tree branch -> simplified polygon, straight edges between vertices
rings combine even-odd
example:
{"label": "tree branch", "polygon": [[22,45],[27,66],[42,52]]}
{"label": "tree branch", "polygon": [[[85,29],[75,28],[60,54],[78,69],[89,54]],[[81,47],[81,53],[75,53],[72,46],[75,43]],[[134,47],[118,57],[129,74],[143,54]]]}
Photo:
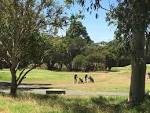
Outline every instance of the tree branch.
{"label": "tree branch", "polygon": [[21,76],[17,83],[17,87],[18,86],[21,84],[22,80],[26,78],[25,76],[32,70],[37,66],[35,64],[34,66],[29,69],[29,70],[24,73],[22,77]]}
{"label": "tree branch", "polygon": [[16,73],[20,64],[20,62],[18,62],[16,68],[15,67],[15,71]]}
{"label": "tree branch", "polygon": [[101,5],[100,4],[100,8],[106,11],[110,11],[112,10],[108,9],[105,8]]}
{"label": "tree branch", "polygon": [[24,68],[20,73],[17,79],[17,83],[18,82],[21,76],[25,70]]}

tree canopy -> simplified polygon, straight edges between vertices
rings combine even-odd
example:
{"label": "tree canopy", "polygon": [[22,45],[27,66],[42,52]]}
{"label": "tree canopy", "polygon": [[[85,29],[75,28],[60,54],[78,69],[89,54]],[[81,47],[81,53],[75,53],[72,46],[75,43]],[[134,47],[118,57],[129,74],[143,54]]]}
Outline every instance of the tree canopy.
{"label": "tree canopy", "polygon": [[[61,17],[63,8],[61,6],[57,6],[53,0],[47,0],[49,1],[41,0],[38,1],[34,0],[28,0],[24,1],[20,0],[2,0],[0,4],[0,47],[1,45],[0,51],[3,53],[1,57],[1,60],[5,61],[9,65],[12,77],[12,82],[11,93],[14,97],[16,94],[16,89],[17,87],[25,77],[27,73],[33,69],[37,65],[41,63],[42,63],[44,52],[45,46],[45,42],[43,38],[41,38],[42,34],[42,32],[46,32],[47,30],[45,29],[49,29],[49,33],[51,33],[57,29],[55,28],[62,27],[63,24],[65,24],[65,18],[66,17],[62,16]],[[21,72],[17,77],[16,73],[18,69],[21,65],[26,63],[27,65],[31,64],[34,66],[25,72],[25,71],[24,67]]]}

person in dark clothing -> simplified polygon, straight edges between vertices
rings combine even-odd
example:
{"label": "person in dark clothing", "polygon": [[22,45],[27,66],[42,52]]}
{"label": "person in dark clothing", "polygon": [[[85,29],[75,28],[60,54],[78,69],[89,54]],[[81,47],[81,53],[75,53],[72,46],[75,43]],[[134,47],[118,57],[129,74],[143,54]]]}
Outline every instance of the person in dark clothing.
{"label": "person in dark clothing", "polygon": [[74,81],[75,85],[77,83],[77,79],[78,77],[76,73],[74,76]]}
{"label": "person in dark clothing", "polygon": [[148,72],[147,75],[147,79],[150,79],[150,72]]}
{"label": "person in dark clothing", "polygon": [[85,78],[85,83],[87,83],[88,75],[86,73]]}
{"label": "person in dark clothing", "polygon": [[94,83],[94,77],[93,79],[90,75],[89,78],[88,78],[90,82]]}
{"label": "person in dark clothing", "polygon": [[79,82],[77,83],[84,83],[82,78],[79,78]]}

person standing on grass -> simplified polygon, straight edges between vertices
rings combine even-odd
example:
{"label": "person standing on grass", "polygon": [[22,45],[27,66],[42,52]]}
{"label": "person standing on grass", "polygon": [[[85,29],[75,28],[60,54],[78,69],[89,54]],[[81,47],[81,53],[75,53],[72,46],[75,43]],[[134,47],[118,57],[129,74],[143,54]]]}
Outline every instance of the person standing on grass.
{"label": "person standing on grass", "polygon": [[88,77],[88,78],[90,82],[94,83],[94,78],[91,76]]}
{"label": "person standing on grass", "polygon": [[85,83],[87,83],[88,75],[86,73],[85,78]]}
{"label": "person standing on grass", "polygon": [[74,83],[75,85],[77,83],[77,79],[78,77],[76,73],[74,76]]}

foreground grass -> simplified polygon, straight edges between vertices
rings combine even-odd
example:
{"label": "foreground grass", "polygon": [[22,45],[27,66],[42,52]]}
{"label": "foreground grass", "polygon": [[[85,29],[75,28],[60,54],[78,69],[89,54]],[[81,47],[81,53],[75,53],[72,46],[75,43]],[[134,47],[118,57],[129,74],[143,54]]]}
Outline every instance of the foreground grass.
{"label": "foreground grass", "polygon": [[150,99],[148,98],[140,105],[135,107],[131,107],[126,104],[126,97],[76,97],[58,96],[56,95],[50,96],[25,94],[20,97],[16,98],[12,98],[7,96],[0,96],[0,113],[149,113],[150,111]]}
{"label": "foreground grass", "polygon": [[[73,84],[73,75],[76,73],[77,73],[79,77],[84,78],[84,75],[87,73],[80,72],[56,72],[52,71],[35,69],[28,74],[26,79],[22,82],[28,83],[32,83],[39,84],[39,83],[46,84],[52,84],[47,87],[51,88],[55,88],[72,89],[76,90],[93,91],[101,91],[120,92],[128,92],[129,90],[130,79],[131,67],[129,66],[125,66],[127,67],[114,67],[111,72],[90,72],[86,74],[92,75],[95,80],[95,82],[94,84],[90,83],[86,84]],[[3,69],[5,70],[0,70],[0,81],[10,81],[10,73],[8,69]],[[150,80],[146,80],[146,90],[150,90]],[[150,71],[150,65],[147,65],[147,71]]]}

